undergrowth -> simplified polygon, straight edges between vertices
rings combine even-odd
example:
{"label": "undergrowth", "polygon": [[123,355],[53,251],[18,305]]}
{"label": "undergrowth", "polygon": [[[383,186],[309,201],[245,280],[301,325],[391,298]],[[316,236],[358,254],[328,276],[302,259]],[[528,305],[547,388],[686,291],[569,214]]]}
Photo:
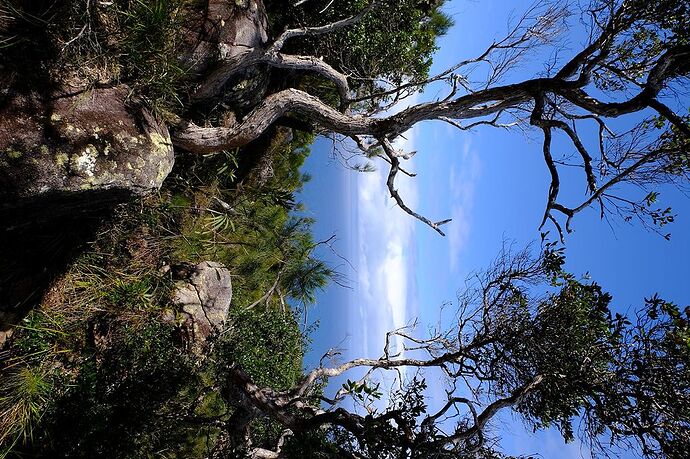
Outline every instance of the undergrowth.
{"label": "undergrowth", "polygon": [[[302,376],[302,360],[308,340],[299,322],[300,312],[315,301],[315,295],[336,273],[316,256],[311,219],[298,216],[302,208],[295,195],[309,178],[300,172],[314,136],[276,128],[249,148],[206,156],[176,158],[176,168],[158,195],[119,208],[81,255],[54,280],[39,305],[17,324],[0,358],[0,457],[140,458],[209,457],[215,443],[233,429],[229,423],[242,407],[241,397],[229,381],[227,370],[231,363],[239,364],[253,379],[274,388],[288,388]],[[165,121],[174,120],[186,104],[194,76],[180,58],[185,49],[190,18],[206,3],[195,0],[32,1],[4,0],[0,5],[0,65],[27,79],[16,84],[51,92],[55,82],[75,80],[88,86],[123,84],[130,86],[132,100],[142,101]],[[228,267],[232,276],[233,300],[225,328],[207,342],[205,356],[192,355],[179,306],[171,302],[181,272],[187,272],[201,261],[217,261]],[[278,433],[275,424],[265,419],[251,421],[257,439],[273,440]]]}
{"label": "undergrowth", "polygon": [[185,34],[190,26],[189,22],[204,6],[204,2],[192,0],[117,0],[106,2],[89,0],[41,1],[3,0],[0,9],[0,63],[25,75],[35,84],[34,79],[44,80],[44,87],[51,81],[76,79],[89,85],[108,84],[116,82],[128,84],[133,94],[143,99],[156,114],[164,118],[173,116],[183,108],[183,101],[190,86],[190,69],[181,62]]}
{"label": "undergrowth", "polygon": [[[206,458],[225,431],[219,426],[231,419],[238,406],[238,394],[229,383],[227,367],[235,362],[260,383],[276,388],[289,388],[302,374],[302,359],[308,341],[299,324],[299,310],[313,302],[315,291],[324,286],[334,272],[315,256],[310,220],[294,215],[300,207],[294,196],[307,178],[298,171],[309,152],[310,136],[298,134],[292,140],[283,130],[266,141],[258,168],[243,161],[245,152],[236,151],[180,161],[170,181],[158,196],[120,208],[96,239],[47,292],[40,307],[30,312],[15,329],[6,356],[0,363],[0,457],[142,458],[147,457]],[[205,357],[191,355],[178,319],[180,313],[171,301],[177,267],[191,266],[205,260],[222,262],[232,272],[233,300],[226,327],[208,346]],[[251,423],[259,438],[273,439],[278,432],[272,422],[259,418]],[[202,427],[192,419],[215,419],[215,427]]]}

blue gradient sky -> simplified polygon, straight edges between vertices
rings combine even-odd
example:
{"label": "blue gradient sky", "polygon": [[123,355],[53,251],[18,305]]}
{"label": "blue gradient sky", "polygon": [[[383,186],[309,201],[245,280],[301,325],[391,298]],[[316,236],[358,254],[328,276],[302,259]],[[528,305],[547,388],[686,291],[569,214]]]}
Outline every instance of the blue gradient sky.
{"label": "blue gradient sky", "polygon": [[[433,220],[452,217],[445,239],[399,210],[389,198],[385,186],[385,168],[373,173],[359,173],[344,168],[333,156],[333,144],[327,139],[318,139],[304,169],[313,176],[301,196],[308,214],[317,218],[316,239],[324,239],[336,233],[335,249],[352,263],[353,268],[328,252],[323,253],[350,280],[351,290],[333,285],[323,292],[308,318],[321,322],[307,364],[312,366],[326,350],[334,346],[344,350],[343,358],[354,356],[379,357],[385,332],[419,317],[423,325],[436,323],[442,303],[454,300],[469,274],[489,265],[507,238],[520,247],[539,239],[539,227],[548,190],[548,172],[542,158],[539,132],[508,132],[484,127],[468,133],[441,123],[424,123],[406,134],[405,148],[420,151],[405,167],[419,174],[414,180],[400,175],[396,183],[407,204]],[[600,220],[596,209],[582,213],[573,221],[574,232],[566,238],[567,269],[576,274],[588,273],[613,295],[615,308],[625,312],[641,304],[643,298],[656,294],[684,305],[690,300],[688,257],[690,253],[690,201],[675,189],[662,189],[661,197],[679,215],[670,228],[671,242],[639,226],[613,220],[612,226]],[[433,68],[441,70],[461,59],[477,55],[495,38],[500,38],[511,12],[518,14],[530,5],[525,1],[511,2],[452,0],[446,8],[457,24],[440,41]],[[507,415],[496,427],[504,437],[502,444],[509,454],[543,453],[544,457],[589,457],[577,443],[565,446],[557,432],[529,433]],[[518,77],[531,77],[543,70],[538,59],[526,62],[518,71]],[[430,100],[440,95],[431,87],[419,100]],[[569,40],[575,50],[580,42],[575,34]],[[557,148],[573,148],[563,141]],[[578,184],[584,192],[584,178]]]}

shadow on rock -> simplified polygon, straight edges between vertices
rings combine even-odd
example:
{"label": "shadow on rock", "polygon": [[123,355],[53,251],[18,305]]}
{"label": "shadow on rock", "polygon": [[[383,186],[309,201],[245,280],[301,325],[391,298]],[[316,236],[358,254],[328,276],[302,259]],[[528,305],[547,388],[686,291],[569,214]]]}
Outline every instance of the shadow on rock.
{"label": "shadow on rock", "polygon": [[72,193],[46,193],[37,198],[0,203],[0,345],[4,340],[5,334],[41,301],[52,280],[63,273],[75,257],[80,254],[86,244],[94,239],[104,219],[110,216],[116,205],[129,199],[132,195],[127,190],[110,190],[87,191],[76,195]]}

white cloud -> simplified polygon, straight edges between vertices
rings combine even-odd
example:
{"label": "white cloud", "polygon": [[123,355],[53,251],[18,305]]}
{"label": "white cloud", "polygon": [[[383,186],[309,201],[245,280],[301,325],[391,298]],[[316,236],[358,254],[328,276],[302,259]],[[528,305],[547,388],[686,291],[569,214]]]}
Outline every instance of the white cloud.
{"label": "white cloud", "polygon": [[[346,359],[365,356],[376,358],[382,355],[386,332],[407,325],[418,316],[418,301],[415,269],[416,261],[415,228],[419,223],[399,208],[391,197],[386,184],[388,172],[387,164],[381,161],[376,164],[377,170],[370,173],[358,173],[352,182],[356,217],[353,222],[357,244],[352,253],[353,263],[356,267],[356,278],[350,298],[351,309],[348,328],[352,332],[347,351],[342,357]],[[394,184],[409,207],[417,208],[419,201],[418,184],[416,180],[399,173]],[[412,128],[394,142],[394,148],[409,152],[416,149],[418,131]],[[397,373],[379,372],[376,376],[385,395],[393,385]],[[419,101],[418,96],[413,96],[395,108],[395,112]],[[386,405],[388,399],[384,396],[377,404],[380,408]],[[405,165],[406,170],[413,171],[413,166],[409,160]],[[403,343],[397,342],[394,346],[401,351]],[[362,376],[355,370],[349,377]],[[402,369],[403,378],[406,372]]]}
{"label": "white cloud", "polygon": [[[416,221],[400,209],[391,198],[386,185],[388,170],[381,163],[379,170],[371,173],[361,173],[357,179],[357,237],[359,244],[356,253],[356,263],[358,271],[353,300],[356,305],[357,314],[352,318],[359,322],[352,325],[353,332],[352,355],[381,356],[386,331],[405,326],[417,313],[416,285],[414,279],[415,247],[415,229]],[[417,182],[401,175],[396,179],[396,187],[409,206],[416,206],[418,202]],[[395,147],[409,151],[414,149],[415,133],[412,129],[405,134],[405,138],[395,142]]]}
{"label": "white cloud", "polygon": [[457,270],[460,257],[470,235],[471,219],[474,201],[475,187],[480,174],[480,162],[478,156],[472,148],[470,139],[465,139],[460,160],[452,164],[449,177],[449,185],[451,200],[451,214],[453,221],[448,227],[449,251],[449,263],[452,271]]}

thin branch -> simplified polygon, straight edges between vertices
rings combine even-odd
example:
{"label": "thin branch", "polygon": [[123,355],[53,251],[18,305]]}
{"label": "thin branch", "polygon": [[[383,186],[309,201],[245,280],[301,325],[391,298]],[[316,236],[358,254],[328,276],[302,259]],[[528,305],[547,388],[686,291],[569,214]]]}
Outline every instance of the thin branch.
{"label": "thin branch", "polygon": [[558,170],[554,162],[551,152],[552,126],[547,120],[543,119],[544,105],[544,97],[536,97],[535,104],[531,119],[532,124],[541,128],[544,136],[543,145],[543,156],[550,173],[551,179],[547,202],[543,218],[539,228],[541,229],[547,220],[559,194],[560,184],[560,180]]}
{"label": "thin branch", "polygon": [[283,47],[287,40],[298,37],[315,36],[330,33],[344,28],[357,23],[363,19],[372,9],[378,6],[376,0],[371,0],[368,5],[355,15],[326,25],[313,27],[305,27],[293,29],[289,29],[283,32],[273,43],[266,52],[271,53],[279,52]]}
{"label": "thin branch", "polygon": [[543,380],[543,376],[537,375],[529,382],[518,389],[510,396],[495,401],[488,405],[477,417],[476,423],[470,428],[457,431],[452,435],[448,437],[443,437],[435,442],[440,446],[444,446],[450,443],[458,444],[460,442],[472,438],[473,436],[481,434],[484,430],[488,422],[501,410],[507,407],[510,407],[518,403],[530,392],[539,386]]}
{"label": "thin branch", "polygon": [[394,199],[400,208],[413,217],[424,223],[432,228],[442,236],[446,235],[440,228],[441,225],[448,223],[452,220],[448,219],[437,222],[433,222],[427,218],[417,213],[407,206],[395,187],[395,177],[399,169],[399,165],[400,161],[394,149],[388,140],[383,138],[378,140],[380,141],[384,151],[388,158],[391,166],[387,181],[387,186],[392,198]]}

